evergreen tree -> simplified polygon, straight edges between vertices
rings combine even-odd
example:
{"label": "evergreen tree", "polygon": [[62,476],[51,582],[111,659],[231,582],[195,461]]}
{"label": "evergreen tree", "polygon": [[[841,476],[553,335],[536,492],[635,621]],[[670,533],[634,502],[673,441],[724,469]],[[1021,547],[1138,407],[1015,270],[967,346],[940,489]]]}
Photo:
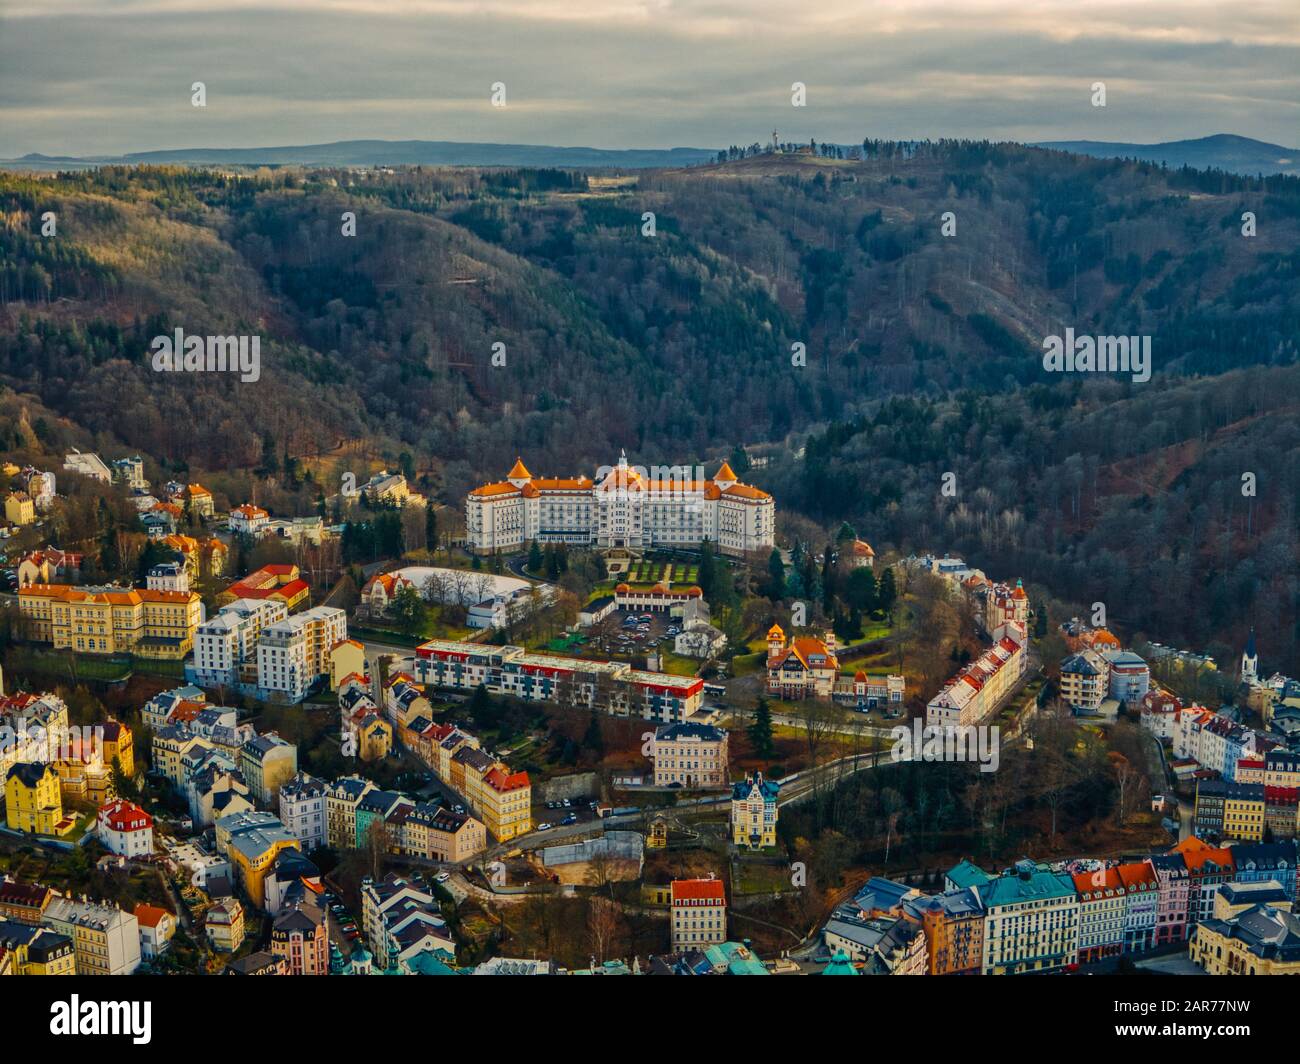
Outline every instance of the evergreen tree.
{"label": "evergreen tree", "polygon": [[697,583],[703,593],[705,599],[711,602],[716,588],[716,566],[712,544],[707,539],[702,542],[700,549],[700,556],[697,574]]}
{"label": "evergreen tree", "polygon": [[485,729],[491,727],[495,722],[496,708],[491,696],[484,685],[480,684],[475,689],[468,704],[467,712],[478,729]]}
{"label": "evergreen tree", "polygon": [[864,614],[872,613],[878,606],[878,592],[875,577],[871,568],[863,566],[854,569],[850,574],[847,583],[845,597],[850,606]]}
{"label": "evergreen tree", "polygon": [[827,544],[824,555],[821,578],[822,582],[823,610],[827,616],[832,616],[835,611],[836,587],[836,577],[834,567],[832,546]]}
{"label": "evergreen tree", "polygon": [[767,595],[774,602],[782,600],[786,595],[785,567],[779,549],[774,547],[770,553],[768,565],[768,588]]}
{"label": "evergreen tree", "polygon": [[892,567],[885,569],[880,578],[877,590],[878,609],[892,620],[892,615],[897,596],[897,591]]}
{"label": "evergreen tree", "polygon": [[541,573],[543,566],[543,556],[537,541],[534,539],[530,545],[527,567],[530,572],[535,573]]}
{"label": "evergreen tree", "polygon": [[601,725],[598,713],[593,709],[590,714],[588,724],[582,742],[583,748],[599,757],[604,754],[604,746]]}
{"label": "evergreen tree", "polygon": [[760,696],[757,701],[752,722],[747,729],[747,734],[756,756],[768,761],[775,756],[775,747],[773,737],[773,730],[770,706],[767,699]]}
{"label": "evergreen tree", "polygon": [[431,552],[435,552],[437,548],[437,540],[438,534],[436,510],[431,500],[426,503],[425,517],[426,548]]}

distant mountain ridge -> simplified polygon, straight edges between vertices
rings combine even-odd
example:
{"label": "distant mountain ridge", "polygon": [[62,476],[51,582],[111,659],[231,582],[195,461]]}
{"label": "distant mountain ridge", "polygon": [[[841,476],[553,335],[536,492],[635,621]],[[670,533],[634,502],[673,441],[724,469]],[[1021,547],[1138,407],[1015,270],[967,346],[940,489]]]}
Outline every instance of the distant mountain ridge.
{"label": "distant mountain ridge", "polygon": [[[718,149],[690,147],[662,149],[605,149],[582,146],[563,146],[444,141],[363,139],[306,145],[291,145],[254,148],[203,148],[162,149],[111,156],[71,156],[30,153],[17,159],[0,161],[0,169],[76,169],[103,165],[178,164],[256,166],[260,165],[349,166],[491,166],[646,169],[691,166],[714,161]],[[1030,146],[1101,158],[1131,158],[1177,168],[1185,165],[1200,169],[1219,169],[1240,174],[1300,174],[1300,150],[1229,134],[1218,134],[1202,138],[1151,144],[1079,140],[1039,142]]]}
{"label": "distant mountain ridge", "polygon": [[588,147],[415,140],[393,141],[371,139],[342,141],[322,144],[252,148],[191,148],[144,151],[115,156],[47,156],[35,152],[2,164],[11,169],[26,166],[41,168],[86,167],[111,164],[290,165],[327,166],[511,166],[534,167],[611,167],[635,169],[684,166],[710,161],[716,157],[716,149],[681,147],[666,149],[604,149]]}
{"label": "distant mountain ridge", "polygon": [[1150,144],[1092,141],[1087,140],[1040,142],[1032,146],[1100,158],[1123,158],[1163,164],[1176,169],[1185,165],[1198,169],[1219,169],[1240,174],[1300,174],[1300,148],[1289,148],[1231,134],[1218,134],[1202,138]]}

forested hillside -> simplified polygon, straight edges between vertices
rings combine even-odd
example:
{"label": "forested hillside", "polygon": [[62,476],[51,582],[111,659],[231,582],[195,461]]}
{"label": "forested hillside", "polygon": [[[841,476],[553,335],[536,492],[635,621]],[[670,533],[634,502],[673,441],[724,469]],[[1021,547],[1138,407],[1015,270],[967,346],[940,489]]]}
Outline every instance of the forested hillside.
{"label": "forested hillside", "polygon": [[[870,143],[865,162],[786,154],[625,176],[548,170],[212,171],[113,168],[44,178],[0,174],[0,381],[66,422],[46,424],[51,446],[76,442],[141,451],[166,467],[270,473],[267,454],[309,455],[364,433],[434,469],[432,490],[450,501],[524,452],[535,472],[562,474],[609,460],[622,446],[644,464],[716,460],[737,444],[770,444],[774,462],[751,476],[777,492],[782,508],[827,528],[847,518],[879,546],[963,549],[991,572],[1021,572],[1083,602],[1105,597],[1119,622],[1163,640],[1230,643],[1255,623],[1265,660],[1298,667],[1296,561],[1300,300],[1300,179],[1183,171],[1002,145],[943,142],[912,147]],[[1151,335],[1154,366],[1150,382],[1044,373],[1041,338],[1072,326],[1078,333]],[[258,333],[263,339],[259,382],[151,371],[148,341],[178,327],[196,334]],[[941,474],[957,473],[958,496],[939,495]],[[45,211],[58,216],[57,238],[39,235]],[[1241,473],[1257,475],[1258,496],[1242,496]],[[1256,236],[1242,236],[1242,213],[1255,214]],[[356,214],[356,236],[342,235],[344,212]],[[795,343],[806,345],[807,366],[791,365]]]}

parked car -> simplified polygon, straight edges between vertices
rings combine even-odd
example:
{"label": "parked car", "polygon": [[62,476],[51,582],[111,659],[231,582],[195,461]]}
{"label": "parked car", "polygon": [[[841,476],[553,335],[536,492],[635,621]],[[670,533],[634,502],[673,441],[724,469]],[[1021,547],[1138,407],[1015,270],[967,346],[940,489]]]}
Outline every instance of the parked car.
{"label": "parked car", "polygon": [[548,822],[544,822],[536,826],[536,831],[541,832],[546,831],[551,829],[553,825]]}
{"label": "parked car", "polygon": [[445,872],[441,872],[434,876],[435,883],[444,883],[450,879],[450,873]]}

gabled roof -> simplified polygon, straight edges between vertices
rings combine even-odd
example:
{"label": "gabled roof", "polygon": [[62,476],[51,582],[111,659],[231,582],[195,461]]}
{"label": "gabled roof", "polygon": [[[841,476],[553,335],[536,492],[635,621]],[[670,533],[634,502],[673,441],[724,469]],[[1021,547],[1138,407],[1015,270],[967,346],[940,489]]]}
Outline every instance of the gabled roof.
{"label": "gabled roof", "polygon": [[523,464],[521,458],[517,456],[516,462],[510,471],[507,476],[507,480],[522,479],[532,480],[532,475]]}

